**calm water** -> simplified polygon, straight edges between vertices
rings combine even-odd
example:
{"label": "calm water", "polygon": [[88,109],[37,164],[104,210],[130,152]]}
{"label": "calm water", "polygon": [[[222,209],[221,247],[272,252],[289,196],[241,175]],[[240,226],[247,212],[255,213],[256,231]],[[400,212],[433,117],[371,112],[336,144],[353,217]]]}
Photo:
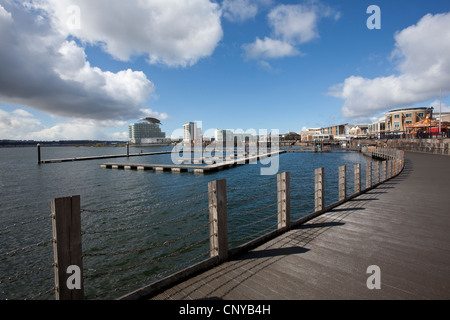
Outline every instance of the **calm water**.
{"label": "calm water", "polygon": [[[251,164],[210,174],[200,175],[189,173],[178,174],[100,169],[100,163],[111,162],[155,163],[171,163],[170,155],[163,155],[41,165],[37,165],[37,150],[33,148],[0,149],[0,299],[53,299],[54,277],[52,263],[53,255],[51,239],[50,201],[55,198],[76,195],[81,195],[85,286],[86,298],[91,299],[111,299],[119,297],[182,268],[204,259],[209,255],[208,197],[207,190],[208,181],[227,179],[230,248],[239,245],[276,228],[276,176],[260,176],[261,163]],[[313,181],[314,168],[324,167],[326,174],[326,205],[337,201],[337,174],[339,165],[348,165],[349,193],[352,193],[353,164],[361,162],[363,174],[367,158],[358,153],[348,152],[334,152],[325,154],[305,153],[290,153],[279,156],[280,171],[291,171],[291,210],[294,221],[313,210]],[[48,159],[127,153],[124,148],[63,148],[42,148],[42,159]],[[165,151],[168,147],[130,149],[130,153]]]}

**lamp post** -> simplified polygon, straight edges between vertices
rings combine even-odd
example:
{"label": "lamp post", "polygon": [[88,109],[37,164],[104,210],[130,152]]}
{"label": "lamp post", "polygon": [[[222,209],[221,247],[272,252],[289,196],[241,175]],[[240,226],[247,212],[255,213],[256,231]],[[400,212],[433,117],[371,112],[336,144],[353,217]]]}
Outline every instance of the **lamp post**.
{"label": "lamp post", "polygon": [[432,129],[432,116],[434,108],[432,105],[429,109],[429,118],[430,124],[429,128],[430,138],[432,138],[431,127]]}
{"label": "lamp post", "polygon": [[439,134],[441,137],[442,139],[441,126],[442,116],[441,112],[442,98],[442,89],[440,89],[440,109],[439,113],[440,111],[439,124]]}

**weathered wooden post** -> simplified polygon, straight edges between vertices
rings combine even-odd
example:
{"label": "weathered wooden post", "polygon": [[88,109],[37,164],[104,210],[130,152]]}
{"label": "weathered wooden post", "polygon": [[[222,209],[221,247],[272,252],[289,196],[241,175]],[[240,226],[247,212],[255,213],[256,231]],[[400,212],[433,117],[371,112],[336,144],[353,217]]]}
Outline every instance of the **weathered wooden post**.
{"label": "weathered wooden post", "polygon": [[387,162],[385,161],[383,161],[382,164],[381,174],[381,178],[383,182],[387,179],[387,164],[386,166]]}
{"label": "weathered wooden post", "polygon": [[41,164],[41,145],[39,144],[37,144],[38,160],[38,164]]}
{"label": "weathered wooden post", "polygon": [[377,162],[374,162],[374,184],[376,184],[376,185],[380,183],[380,165],[379,161],[375,161]]}
{"label": "weathered wooden post", "polygon": [[324,203],[324,187],[325,189],[324,180],[324,168],[319,168],[315,170],[315,212],[320,211],[324,209],[325,208]]}
{"label": "weathered wooden post", "polygon": [[361,190],[361,164],[355,164],[354,167],[354,193],[359,193]]}
{"label": "weathered wooden post", "polygon": [[209,202],[210,233],[210,253],[211,257],[218,257],[220,262],[226,261],[228,258],[228,241],[227,218],[227,204],[226,179],[213,181],[208,184]]}
{"label": "weathered wooden post", "polygon": [[390,160],[390,177],[393,177],[394,175],[394,160]]}
{"label": "weathered wooden post", "polygon": [[290,224],[290,172],[284,172],[277,175],[277,188],[278,192],[277,196],[278,206],[278,229],[289,228]]}
{"label": "weathered wooden post", "polygon": [[339,201],[345,200],[347,195],[346,194],[346,167],[345,165],[340,167],[339,168]]}
{"label": "weathered wooden post", "polygon": [[372,162],[368,162],[367,164],[366,162],[366,189],[371,187],[372,185]]}
{"label": "weathered wooden post", "polygon": [[84,288],[83,273],[82,250],[81,227],[81,213],[80,196],[69,197],[54,199],[51,203],[52,219],[54,262],[55,284],[55,294],[57,300],[84,300]]}
{"label": "weathered wooden post", "polygon": [[130,155],[130,145],[128,141],[126,145],[127,147],[127,157],[131,156]]}

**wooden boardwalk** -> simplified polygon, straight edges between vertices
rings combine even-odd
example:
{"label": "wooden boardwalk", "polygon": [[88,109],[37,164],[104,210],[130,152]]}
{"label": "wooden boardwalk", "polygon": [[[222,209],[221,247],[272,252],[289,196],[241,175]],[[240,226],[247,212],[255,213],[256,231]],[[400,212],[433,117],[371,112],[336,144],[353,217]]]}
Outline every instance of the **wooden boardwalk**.
{"label": "wooden boardwalk", "polygon": [[[401,175],[347,202],[299,227],[291,230],[259,247],[179,284],[153,297],[154,300],[167,299],[185,300],[198,299],[253,300],[330,299],[450,299],[450,293],[450,157],[406,152],[406,167]],[[380,267],[381,289],[368,290],[366,282],[369,277],[367,268],[373,265]]]}

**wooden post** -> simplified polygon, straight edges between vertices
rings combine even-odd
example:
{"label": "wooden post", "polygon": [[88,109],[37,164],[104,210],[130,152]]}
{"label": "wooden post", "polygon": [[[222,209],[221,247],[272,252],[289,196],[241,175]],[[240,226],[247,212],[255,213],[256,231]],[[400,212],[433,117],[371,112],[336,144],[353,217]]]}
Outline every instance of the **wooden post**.
{"label": "wooden post", "polygon": [[324,168],[319,168],[315,170],[315,212],[320,211],[324,209],[324,180]]}
{"label": "wooden post", "polygon": [[69,197],[54,199],[51,204],[52,212],[53,245],[54,257],[55,288],[56,300],[84,300],[84,287],[83,274],[82,251],[81,228],[81,215],[80,196]]}
{"label": "wooden post", "polygon": [[210,253],[211,257],[218,257],[220,262],[226,261],[228,257],[228,241],[227,218],[227,203],[226,180],[218,180],[210,182],[208,186],[209,200],[210,236]]}
{"label": "wooden post", "polygon": [[37,144],[38,160],[38,164],[41,164],[41,148],[40,144]]}
{"label": "wooden post", "polygon": [[128,141],[126,147],[127,145],[127,157],[129,157],[130,153],[130,146]]}
{"label": "wooden post", "polygon": [[394,160],[390,160],[390,177],[393,177],[394,173]]}
{"label": "wooden post", "polygon": [[379,161],[375,161],[377,162],[374,162],[374,184],[379,184],[380,182],[380,165]]}
{"label": "wooden post", "polygon": [[361,164],[355,164],[354,167],[354,193],[359,193],[361,190]]}
{"label": "wooden post", "polygon": [[278,201],[278,229],[289,228],[290,224],[290,172],[284,172],[277,175],[277,185],[278,195],[277,199]]}
{"label": "wooden post", "polygon": [[367,164],[366,162],[366,189],[372,186],[372,162],[368,162]]}
{"label": "wooden post", "polygon": [[346,198],[346,165],[339,167],[339,201],[345,200]]}
{"label": "wooden post", "polygon": [[385,181],[387,178],[387,161],[383,161],[382,164],[381,177],[382,181]]}

